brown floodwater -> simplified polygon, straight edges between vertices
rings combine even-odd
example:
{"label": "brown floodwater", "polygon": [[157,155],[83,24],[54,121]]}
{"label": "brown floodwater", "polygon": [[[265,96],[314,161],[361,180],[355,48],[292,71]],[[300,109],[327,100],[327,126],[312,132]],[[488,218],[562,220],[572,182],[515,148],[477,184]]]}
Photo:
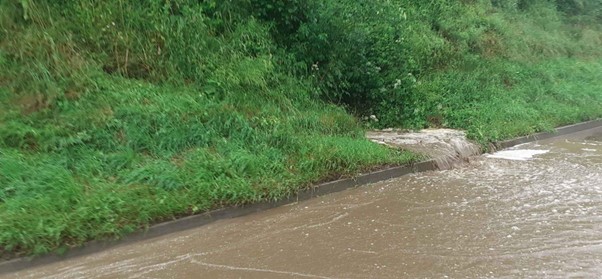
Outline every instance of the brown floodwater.
{"label": "brown floodwater", "polygon": [[509,151],[474,158],[465,166],[451,170],[414,174],[239,218],[218,221],[202,227],[107,250],[87,256],[30,269],[6,276],[10,278],[433,278],[514,278],[518,277],[555,278],[600,278],[602,274],[602,128],[573,136],[517,146]]}

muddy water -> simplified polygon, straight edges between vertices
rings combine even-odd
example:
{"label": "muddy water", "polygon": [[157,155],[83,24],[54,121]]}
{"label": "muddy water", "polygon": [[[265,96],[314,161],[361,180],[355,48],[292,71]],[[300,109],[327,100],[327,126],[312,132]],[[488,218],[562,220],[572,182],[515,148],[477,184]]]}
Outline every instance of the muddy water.
{"label": "muddy water", "polygon": [[427,129],[416,132],[412,132],[389,129],[384,130],[367,132],[367,138],[377,143],[386,145],[395,148],[399,148],[412,151],[434,159],[439,169],[445,170],[450,169],[463,164],[466,158],[480,154],[480,146],[467,140],[464,132],[456,130],[446,129]]}
{"label": "muddy water", "polygon": [[555,278],[600,278],[602,272],[602,129],[573,137],[518,146],[511,152],[476,158],[467,166],[453,170],[412,175],[343,192],[241,218],[219,221],[200,228],[109,250],[89,256],[40,267],[13,274],[8,278],[416,278],[514,278],[518,277]]}

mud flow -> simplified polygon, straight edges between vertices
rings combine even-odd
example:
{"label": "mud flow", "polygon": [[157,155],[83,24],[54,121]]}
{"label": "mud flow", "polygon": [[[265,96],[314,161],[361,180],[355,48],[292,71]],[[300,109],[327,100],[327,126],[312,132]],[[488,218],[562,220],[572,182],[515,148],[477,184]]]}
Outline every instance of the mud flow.
{"label": "mud flow", "polygon": [[240,218],[219,221],[203,227],[108,250],[92,255],[34,268],[5,276],[9,278],[515,278],[599,278],[602,274],[602,128],[569,137],[521,145],[506,151],[474,158],[468,165],[451,170],[418,174],[354,189]]}

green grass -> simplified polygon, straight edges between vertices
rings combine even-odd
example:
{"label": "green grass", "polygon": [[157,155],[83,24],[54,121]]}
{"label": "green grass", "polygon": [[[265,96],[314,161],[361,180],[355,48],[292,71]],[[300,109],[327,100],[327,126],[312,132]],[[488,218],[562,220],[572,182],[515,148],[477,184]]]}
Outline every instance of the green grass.
{"label": "green grass", "polygon": [[[461,60],[448,64],[445,68],[425,75],[420,79],[414,104],[419,110],[417,123],[434,115],[442,120],[438,125],[468,130],[470,137],[484,144],[551,129],[555,127],[602,117],[602,49],[598,48],[602,41],[602,22],[577,25],[547,4],[537,3],[523,12],[477,9],[467,13],[467,19],[473,18],[469,14],[477,14],[487,27],[475,32],[477,36],[465,51]],[[469,32],[476,27],[468,25],[468,31],[454,27],[455,23],[451,23],[447,32],[453,34],[457,32]],[[455,20],[465,24],[468,20]],[[433,125],[427,121],[422,125]]]}
{"label": "green grass", "polygon": [[160,86],[117,78],[96,81],[99,90],[83,96],[76,102],[64,102],[55,109],[18,117],[4,116],[0,126],[4,146],[0,150],[0,242],[4,246],[4,256],[16,253],[46,253],[60,247],[78,245],[90,239],[113,238],[142,228],[156,222],[220,207],[282,198],[323,179],[349,175],[378,166],[405,164],[414,160],[415,156],[404,152],[393,152],[363,139],[363,133],[354,119],[339,108],[306,100],[293,103],[283,97],[266,98],[259,96],[248,102],[237,102],[236,98],[224,100],[211,99],[198,91],[184,87]]}
{"label": "green grass", "polygon": [[425,107],[425,112],[441,116],[441,126],[468,130],[470,137],[484,144],[534,133],[573,123],[595,119],[602,117],[602,62],[583,62],[563,58],[552,59],[531,64],[503,61],[490,61],[476,66],[475,70],[438,73],[426,77],[424,82],[416,87],[421,96],[415,101],[418,108]]}
{"label": "green grass", "polygon": [[[112,239],[159,222],[220,207],[284,198],[314,183],[384,166],[406,164],[418,159],[417,155],[387,149],[363,139],[365,128],[398,127],[406,128],[449,127],[467,130],[470,137],[485,145],[495,141],[547,130],[557,126],[602,117],[602,21],[598,12],[602,2],[535,0],[507,1],[424,1],[290,0],[287,7],[274,0],[214,0],[92,1],[9,0],[0,2],[0,255],[5,258],[58,251],[96,239]],[[363,123],[358,120],[373,113],[380,121]]]}
{"label": "green grass", "polygon": [[[557,6],[557,1],[536,0],[530,1],[471,1],[376,1],[369,9],[352,0],[334,0],[322,5],[312,22],[303,28],[299,51],[302,57],[309,56],[312,61],[319,61],[320,69],[313,72],[325,98],[340,102],[361,116],[376,115],[380,120],[377,127],[399,126],[412,128],[449,127],[469,130],[470,137],[483,143],[536,132],[564,124],[602,117],[602,84],[599,72],[602,54],[602,22],[597,14],[566,15],[562,5]],[[316,48],[302,44],[306,38],[315,38]],[[336,38],[336,44],[321,42],[322,37]],[[602,1],[591,1],[592,7],[602,7]]]}

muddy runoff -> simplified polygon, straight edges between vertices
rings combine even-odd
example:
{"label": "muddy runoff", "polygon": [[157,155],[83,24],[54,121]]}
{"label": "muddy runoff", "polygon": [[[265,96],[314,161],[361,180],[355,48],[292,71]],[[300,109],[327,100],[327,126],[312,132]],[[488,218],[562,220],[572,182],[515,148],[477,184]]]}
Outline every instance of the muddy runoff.
{"label": "muddy runoff", "polygon": [[99,253],[5,275],[6,278],[420,278],[514,278],[518,277],[555,278],[599,278],[602,272],[602,128],[567,137],[527,144],[493,154],[476,157],[463,166],[452,170],[414,174],[239,218],[218,221],[199,228],[114,248]]}

